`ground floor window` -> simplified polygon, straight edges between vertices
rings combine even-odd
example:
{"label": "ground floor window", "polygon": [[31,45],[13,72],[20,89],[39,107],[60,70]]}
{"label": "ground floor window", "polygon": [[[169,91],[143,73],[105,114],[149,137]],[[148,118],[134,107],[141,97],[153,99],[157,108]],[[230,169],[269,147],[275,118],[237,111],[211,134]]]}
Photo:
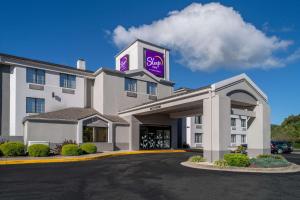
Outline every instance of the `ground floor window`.
{"label": "ground floor window", "polygon": [[83,132],[83,142],[108,142],[108,128],[96,127],[84,127]]}
{"label": "ground floor window", "polygon": [[202,144],[202,133],[195,133],[195,143],[198,143]]}
{"label": "ground floor window", "polygon": [[241,143],[244,144],[246,143],[246,135],[241,135]]}
{"label": "ground floor window", "polygon": [[231,143],[236,143],[236,135],[231,135]]}

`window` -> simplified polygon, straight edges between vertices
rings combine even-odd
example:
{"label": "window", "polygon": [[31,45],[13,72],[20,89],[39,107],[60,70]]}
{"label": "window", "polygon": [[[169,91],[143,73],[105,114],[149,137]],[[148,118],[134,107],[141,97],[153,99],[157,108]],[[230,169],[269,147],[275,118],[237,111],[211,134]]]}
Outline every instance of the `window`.
{"label": "window", "polygon": [[202,144],[202,133],[195,133],[195,143],[198,143]]}
{"label": "window", "polygon": [[152,95],[157,95],[157,84],[152,82],[147,82],[147,94]]}
{"label": "window", "polygon": [[236,135],[231,135],[231,143],[236,143]]}
{"label": "window", "polygon": [[74,75],[64,74],[60,74],[60,87],[75,89],[76,87],[76,76]]}
{"label": "window", "polygon": [[108,142],[108,130],[107,128],[97,127],[84,127],[83,134],[83,142]]}
{"label": "window", "polygon": [[246,135],[241,135],[241,143],[244,144],[246,143]]}
{"label": "window", "polygon": [[28,83],[43,84],[44,86],[45,82],[45,70],[38,69],[32,68],[26,68],[26,82]]}
{"label": "window", "polygon": [[245,128],[246,126],[246,119],[241,119],[241,127]]}
{"label": "window", "polygon": [[202,116],[200,115],[196,116],[195,117],[195,124],[202,124]]}
{"label": "window", "polygon": [[26,100],[26,113],[44,113],[45,111],[45,99],[39,98],[35,98],[27,97]]}
{"label": "window", "polygon": [[125,89],[126,91],[137,92],[137,80],[128,78],[125,78]]}
{"label": "window", "polygon": [[235,118],[231,118],[231,126],[234,126],[235,128],[236,124],[236,119]]}

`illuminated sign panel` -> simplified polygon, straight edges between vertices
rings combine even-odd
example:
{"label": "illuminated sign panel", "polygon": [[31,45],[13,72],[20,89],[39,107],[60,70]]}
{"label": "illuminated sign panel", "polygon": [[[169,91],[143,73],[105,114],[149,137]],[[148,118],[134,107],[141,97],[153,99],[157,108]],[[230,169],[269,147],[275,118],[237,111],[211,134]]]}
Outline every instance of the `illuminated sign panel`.
{"label": "illuminated sign panel", "polygon": [[144,49],[144,66],[146,70],[147,70],[156,76],[159,77],[163,78],[164,76],[164,65],[165,67],[164,60],[164,54],[159,52],[147,49]]}

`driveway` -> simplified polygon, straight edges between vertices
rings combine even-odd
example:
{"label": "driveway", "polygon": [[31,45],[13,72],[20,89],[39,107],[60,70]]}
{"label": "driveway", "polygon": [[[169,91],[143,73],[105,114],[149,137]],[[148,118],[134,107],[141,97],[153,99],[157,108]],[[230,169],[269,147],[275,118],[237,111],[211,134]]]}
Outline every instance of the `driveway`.
{"label": "driveway", "polygon": [[[154,200],[165,199],[170,199],[174,200],[181,199],[185,200],[192,199],[203,200],[218,199],[230,200],[237,199],[300,199],[300,173],[294,174],[250,174],[226,172],[200,170],[183,167],[179,163],[195,153],[172,153],[168,154],[152,154],[123,156],[103,159],[101,160],[72,163],[45,164],[0,166],[0,200],[11,199],[65,199],[63,200],[90,199],[104,200],[125,199],[135,200],[148,199]],[[286,157],[294,162],[300,163],[300,155],[292,154]]]}

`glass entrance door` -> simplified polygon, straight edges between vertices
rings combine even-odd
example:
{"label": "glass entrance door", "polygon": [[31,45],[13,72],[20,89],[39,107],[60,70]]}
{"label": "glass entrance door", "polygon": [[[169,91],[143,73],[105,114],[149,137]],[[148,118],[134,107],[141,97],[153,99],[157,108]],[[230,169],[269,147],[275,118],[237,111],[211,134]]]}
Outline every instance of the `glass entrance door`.
{"label": "glass entrance door", "polygon": [[169,126],[151,126],[141,125],[140,128],[140,149],[167,149],[171,148],[171,127]]}

